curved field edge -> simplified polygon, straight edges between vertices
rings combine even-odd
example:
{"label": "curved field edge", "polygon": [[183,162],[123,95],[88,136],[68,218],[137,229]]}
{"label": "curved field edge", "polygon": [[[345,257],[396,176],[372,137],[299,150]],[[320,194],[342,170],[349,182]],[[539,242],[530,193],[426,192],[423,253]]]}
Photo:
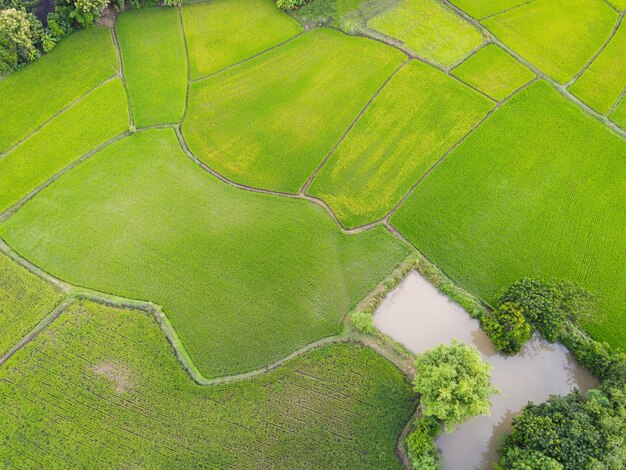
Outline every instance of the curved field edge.
{"label": "curved field edge", "polygon": [[317,339],[339,333],[342,316],[404,258],[410,249],[381,226],[357,235],[343,235],[324,209],[307,201],[253,193],[228,186],[202,171],[184,154],[172,129],[143,131],[114,143],[59,178],[16,212],[0,228],[3,238],[17,251],[48,272],[72,284],[135,299],[149,300],[162,306],[197,366],[209,378],[251,371],[275,361]]}
{"label": "curved field edge", "polygon": [[[39,464],[51,468],[66,465],[94,464],[119,467],[131,463],[144,466],[196,465],[200,462],[209,467],[236,466],[240,468],[253,467],[261,462],[273,467],[289,468],[305,460],[320,466],[334,465],[385,468],[401,468],[395,452],[397,439],[415,407],[415,397],[407,380],[397,368],[369,349],[347,344],[321,347],[289,362],[276,370],[253,379],[230,384],[200,387],[192,383],[172,355],[169,346],[148,316],[86,302],[74,304],[35,339],[0,368],[0,400],[3,404],[2,457],[4,462],[19,464],[22,450]],[[310,455],[310,448],[314,446],[320,451]]]}

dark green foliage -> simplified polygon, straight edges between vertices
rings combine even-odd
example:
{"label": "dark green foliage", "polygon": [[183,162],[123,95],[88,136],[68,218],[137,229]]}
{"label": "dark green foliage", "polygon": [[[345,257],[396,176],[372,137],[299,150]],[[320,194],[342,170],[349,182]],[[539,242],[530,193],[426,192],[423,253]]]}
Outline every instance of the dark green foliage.
{"label": "dark green foliage", "polygon": [[511,355],[516,354],[530,338],[532,333],[532,329],[530,325],[526,320],[519,305],[512,302],[504,302],[498,309],[494,310],[491,314],[485,315],[481,318],[481,326],[490,338],[498,350]]}
{"label": "dark green foliage", "polygon": [[276,5],[280,8],[284,10],[288,10],[291,11],[296,10],[306,4],[310,0],[276,0]]}
{"label": "dark green foliage", "polygon": [[558,340],[564,323],[564,316],[558,307],[560,300],[560,293],[558,288],[553,284],[537,279],[531,279],[525,278],[512,284],[506,288],[501,298],[500,303],[513,302],[520,306],[524,315],[530,324],[534,326],[542,335],[547,341],[554,342]]}
{"label": "dark green foliage", "polygon": [[440,454],[435,442],[436,437],[441,433],[441,422],[435,418],[431,417],[420,417],[415,422],[415,429],[408,437],[406,441],[406,449],[413,468],[422,470],[443,468]]}
{"label": "dark green foliage", "polygon": [[547,402],[537,405],[530,403],[519,417],[515,419],[512,433],[505,437],[500,452],[501,458],[498,468],[559,468],[545,458],[548,457],[559,463],[564,469],[603,468],[621,468],[625,454],[626,416],[624,409],[624,394],[614,389],[612,399],[597,390],[591,390],[585,398],[575,391],[566,396],[551,396]]}

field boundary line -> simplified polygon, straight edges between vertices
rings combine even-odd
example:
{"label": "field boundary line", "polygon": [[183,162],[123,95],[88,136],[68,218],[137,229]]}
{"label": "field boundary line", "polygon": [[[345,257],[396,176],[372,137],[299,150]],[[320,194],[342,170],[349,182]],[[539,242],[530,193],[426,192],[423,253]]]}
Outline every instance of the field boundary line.
{"label": "field boundary line", "polygon": [[[351,229],[345,227],[340,221],[334,212],[326,202],[309,195],[298,193],[290,193],[254,187],[236,182],[226,177],[212,168],[196,156],[189,148],[184,137],[181,126],[176,126],[174,130],[180,145],[186,156],[202,169],[210,174],[222,182],[230,186],[244,191],[292,199],[297,199],[307,201],[316,205],[324,209],[336,223],[341,232],[348,235],[357,234],[371,229],[380,224],[380,220],[375,222]],[[0,213],[0,222],[2,221]]]}
{"label": "field boundary line", "polygon": [[611,42],[616,34],[619,28],[624,17],[624,12],[620,12],[617,19],[616,23],[611,33],[608,38],[605,42],[586,64],[564,85],[567,88],[571,87],[582,75],[586,71]]}
{"label": "field boundary line", "polygon": [[185,52],[187,73],[187,78],[185,98],[184,111],[179,123],[181,126],[186,118],[188,110],[189,99],[191,83],[191,67],[188,44],[182,13],[182,5],[178,5],[178,12],[181,29],[183,40]]}
{"label": "field boundary line", "polygon": [[615,11],[619,13],[622,13],[622,11],[621,11],[609,1],[607,0],[602,0]]}
{"label": "field boundary line", "polygon": [[45,121],[18,142],[4,152],[0,154],[0,159],[2,159],[18,147],[31,138],[38,132],[48,124],[63,113],[82,101],[85,98],[98,89],[119,77],[117,73],[116,73],[103,81],[68,104]]}
{"label": "field boundary line", "polygon": [[43,319],[14,346],[6,353],[0,357],[0,367],[2,367],[11,357],[35,338],[68,308],[72,303],[72,298],[66,297]]}
{"label": "field boundary line", "polygon": [[119,69],[117,73],[122,82],[125,92],[127,100],[127,104],[129,115],[129,127],[134,127],[134,118],[130,95],[127,85],[125,77],[123,62],[121,51],[116,31],[117,17],[116,15],[115,21],[113,25],[110,29],[116,52],[118,59],[118,65]]}
{"label": "field boundary line", "polygon": [[474,24],[482,30],[491,35],[493,43],[499,46],[533,72],[537,77],[545,80],[549,83],[567,99],[571,101],[594,118],[604,124],[620,136],[626,139],[626,130],[621,128],[604,116],[594,110],[577,98],[562,84],[561,84],[548,75],[544,73],[533,64],[517,53],[504,43],[483,25],[465,12],[454,5],[448,0],[436,0],[441,3],[447,5],[464,18]]}
{"label": "field boundary line", "polygon": [[268,48],[253,55],[245,59],[241,60],[221,69],[203,76],[197,77],[199,78],[190,79],[190,82],[193,83],[199,82],[209,78],[227,71],[230,69],[249,61],[274,50],[296,39],[309,31],[303,28],[303,30],[294,36],[282,42]]}
{"label": "field boundary line", "polygon": [[483,21],[499,15],[502,14],[506,13],[519,8],[523,6],[527,5],[536,1],[537,0],[529,0],[514,6],[486,16],[477,19],[477,21],[481,22]]}
{"label": "field boundary line", "polygon": [[4,222],[38,194],[63,175],[91,157],[99,151],[131,134],[129,131],[125,131],[97,146],[81,156],[55,174],[43,183],[37,187],[13,205],[2,212],[0,212],[0,224]]}
{"label": "field boundary line", "polygon": [[608,111],[607,116],[610,116],[620,104],[623,100],[625,95],[626,95],[626,86],[625,86],[620,95],[615,102]]}
{"label": "field boundary line", "polygon": [[318,166],[300,189],[300,194],[304,195],[311,184],[317,175],[325,165],[330,158],[345,139],[350,132],[365,113],[369,107],[375,100],[390,81],[394,78],[396,74],[408,64],[412,59],[408,58],[400,64],[384,81],[378,88],[366,103],[339,138]]}

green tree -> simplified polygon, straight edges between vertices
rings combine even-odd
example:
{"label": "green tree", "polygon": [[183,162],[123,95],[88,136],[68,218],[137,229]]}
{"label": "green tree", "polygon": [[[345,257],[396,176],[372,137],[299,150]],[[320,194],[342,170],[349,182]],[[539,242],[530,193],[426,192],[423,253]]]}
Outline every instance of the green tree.
{"label": "green tree", "polygon": [[446,432],[450,432],[458,425],[479,414],[488,414],[490,403],[490,395],[497,392],[491,385],[490,365],[482,360],[478,351],[474,348],[455,340],[449,345],[443,344],[418,356],[415,361],[415,367],[417,372],[414,382],[414,389],[421,395],[420,402],[423,416],[436,418],[442,421],[443,427]]}
{"label": "green tree", "polygon": [[481,319],[481,325],[483,329],[491,339],[497,350],[501,351],[507,354],[516,354],[530,338],[532,333],[532,329],[530,325],[526,320],[519,305],[512,302],[505,302],[497,309],[492,313],[484,315]]}

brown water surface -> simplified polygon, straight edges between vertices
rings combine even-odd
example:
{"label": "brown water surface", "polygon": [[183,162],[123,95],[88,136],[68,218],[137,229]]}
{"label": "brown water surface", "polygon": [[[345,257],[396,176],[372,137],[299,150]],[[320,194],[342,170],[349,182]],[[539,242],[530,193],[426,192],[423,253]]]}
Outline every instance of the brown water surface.
{"label": "brown water surface", "polygon": [[497,353],[489,339],[480,328],[477,320],[473,319],[459,306],[449,300],[415,271],[409,273],[399,286],[384,299],[374,316],[374,323],[379,329],[417,354],[443,343],[456,339],[475,346],[492,366],[492,382],[503,394],[492,396],[491,416],[479,416],[458,427],[453,433],[440,435],[437,443],[443,454],[446,470],[491,468],[498,457],[496,452],[501,436],[510,431],[512,418],[530,401],[537,403],[545,401],[551,394],[565,394],[575,387],[584,392],[597,384],[596,379],[587,371],[579,366],[566,348],[559,344],[551,344],[536,336],[529,341],[520,353],[512,357]]}

